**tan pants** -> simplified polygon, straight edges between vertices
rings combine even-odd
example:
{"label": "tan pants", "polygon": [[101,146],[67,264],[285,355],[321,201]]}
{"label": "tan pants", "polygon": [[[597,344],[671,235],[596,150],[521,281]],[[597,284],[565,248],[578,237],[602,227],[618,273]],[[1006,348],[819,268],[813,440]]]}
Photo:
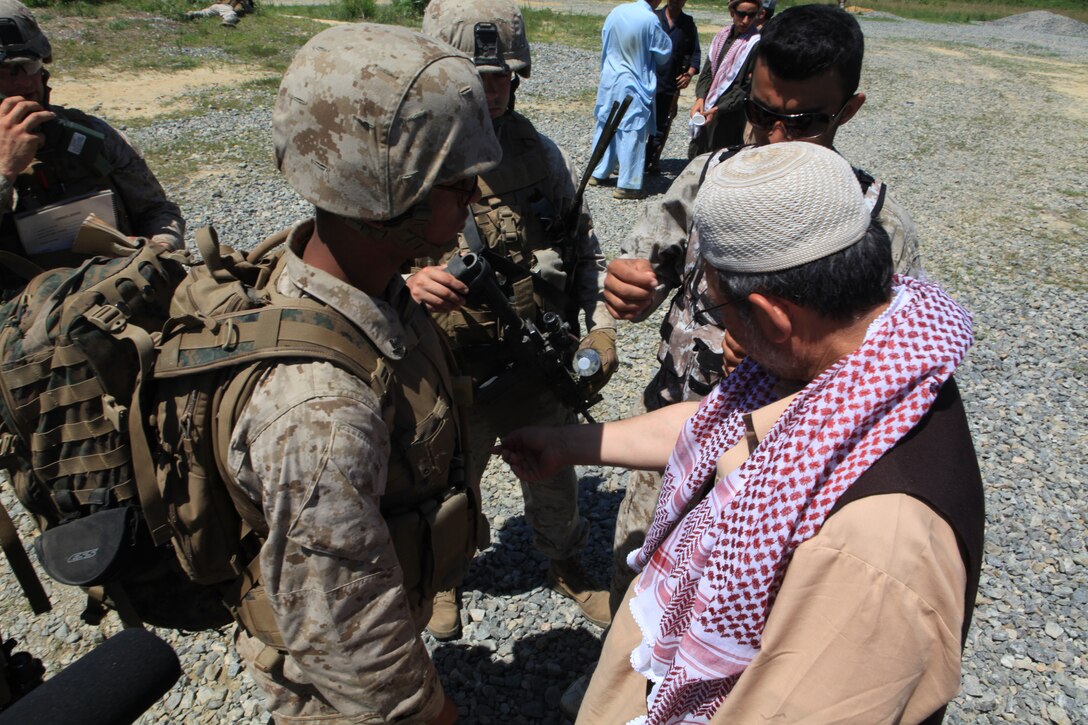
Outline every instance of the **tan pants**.
{"label": "tan pants", "polygon": [[[469,481],[480,480],[490,457],[490,449],[499,438],[518,428],[531,425],[555,426],[575,422],[575,415],[561,405],[554,395],[535,380],[531,379],[514,386],[496,401],[486,404],[475,404],[469,410]],[[588,534],[588,522],[578,513],[578,478],[573,468],[566,468],[553,478],[529,484],[521,483],[526,518],[533,532],[533,545],[550,559],[565,559],[577,553],[584,547]]]}

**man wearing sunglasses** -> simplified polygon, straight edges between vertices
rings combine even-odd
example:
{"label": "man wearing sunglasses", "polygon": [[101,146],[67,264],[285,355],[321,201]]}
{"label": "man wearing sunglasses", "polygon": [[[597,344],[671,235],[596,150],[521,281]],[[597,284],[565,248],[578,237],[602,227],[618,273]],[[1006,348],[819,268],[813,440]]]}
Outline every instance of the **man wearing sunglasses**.
{"label": "man wearing sunglasses", "polygon": [[[184,223],[177,205],[171,202],[141,156],[121,134],[100,119],[75,110],[51,105],[47,65],[53,59],[51,46],[32,13],[16,0],[0,0],[0,211],[0,251],[22,259],[20,267],[44,269],[75,264],[84,258],[70,252],[71,240],[54,241],[31,233],[25,224],[16,224],[16,217],[52,205],[70,203],[101,192],[106,194],[103,206],[113,215],[107,220],[126,234],[145,237],[161,245],[178,249],[183,245]],[[26,282],[7,263],[0,271],[0,283],[7,295],[17,291]],[[77,125],[63,126],[55,121],[67,121]]]}
{"label": "man wearing sunglasses", "polygon": [[[605,284],[605,300],[616,319],[643,321],[675,290],[661,331],[660,368],[644,392],[644,406],[651,411],[674,402],[700,399],[747,354],[730,336],[709,299],[695,244],[690,243],[692,204],[704,177],[716,165],[736,152],[736,148],[695,157],[662,197],[646,207],[643,217],[621,245],[620,257],[611,262]],[[744,107],[757,146],[790,141],[805,141],[832,148],[837,130],[857,113],[866,99],[858,90],[863,52],[863,36],[856,20],[846,12],[828,5],[806,5],[788,9],[767,22],[754,55],[751,90]],[[633,574],[625,562],[626,555],[641,544],[653,514],[660,486],[660,474],[639,471],[630,473],[615,530],[612,604],[614,612]],[[886,186],[861,170],[854,169],[871,211],[890,235],[896,272],[916,275],[920,273],[916,232],[910,216],[889,196]]]}

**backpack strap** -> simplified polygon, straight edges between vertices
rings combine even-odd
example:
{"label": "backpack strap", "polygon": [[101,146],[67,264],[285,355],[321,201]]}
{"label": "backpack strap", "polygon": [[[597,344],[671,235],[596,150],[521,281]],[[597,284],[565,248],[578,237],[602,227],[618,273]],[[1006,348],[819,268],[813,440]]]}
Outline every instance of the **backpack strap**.
{"label": "backpack strap", "polygon": [[[322,305],[300,302],[297,306],[275,305],[208,318],[194,318],[193,329],[178,331],[177,327],[164,331],[164,341],[160,343],[153,373],[156,378],[175,378],[293,357],[326,361],[344,368],[371,385],[374,375],[381,367],[380,354],[367,338],[340,314]],[[166,543],[171,536],[165,504],[159,491],[142,409],[142,394],[133,396],[133,410],[129,420],[129,430],[140,498],[146,520],[156,544]],[[256,375],[252,380],[235,390],[227,401],[233,409],[244,403],[256,382]],[[252,529],[261,517],[243,507],[238,510]],[[232,493],[236,505],[239,498]]]}
{"label": "backpack strap", "polygon": [[0,250],[0,263],[18,277],[29,281],[44,271],[43,268],[26,258],[20,255],[11,252]]}

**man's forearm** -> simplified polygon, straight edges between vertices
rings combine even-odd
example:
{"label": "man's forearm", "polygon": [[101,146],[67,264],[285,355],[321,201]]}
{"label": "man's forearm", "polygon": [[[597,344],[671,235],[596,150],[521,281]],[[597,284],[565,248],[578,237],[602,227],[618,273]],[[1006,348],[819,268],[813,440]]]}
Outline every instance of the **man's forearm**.
{"label": "man's forearm", "polygon": [[670,405],[636,417],[601,424],[569,426],[560,429],[561,445],[569,464],[613,466],[641,470],[664,470],[683,425],[697,410],[699,402],[693,401]]}

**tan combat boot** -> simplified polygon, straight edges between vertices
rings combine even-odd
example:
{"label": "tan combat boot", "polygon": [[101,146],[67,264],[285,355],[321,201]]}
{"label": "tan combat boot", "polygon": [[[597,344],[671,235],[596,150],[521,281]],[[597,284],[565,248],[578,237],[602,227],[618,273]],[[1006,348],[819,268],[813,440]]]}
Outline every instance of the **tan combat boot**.
{"label": "tan combat boot", "polygon": [[433,612],[426,629],[436,640],[445,641],[460,638],[462,631],[461,627],[460,606],[459,600],[456,590],[446,590],[436,594],[433,601]]}
{"label": "tan combat boot", "polygon": [[599,626],[607,627],[611,620],[609,601],[609,593],[591,579],[582,567],[580,560],[576,556],[561,560],[552,559],[548,572],[549,587],[560,594],[575,601],[581,609],[586,619]]}

